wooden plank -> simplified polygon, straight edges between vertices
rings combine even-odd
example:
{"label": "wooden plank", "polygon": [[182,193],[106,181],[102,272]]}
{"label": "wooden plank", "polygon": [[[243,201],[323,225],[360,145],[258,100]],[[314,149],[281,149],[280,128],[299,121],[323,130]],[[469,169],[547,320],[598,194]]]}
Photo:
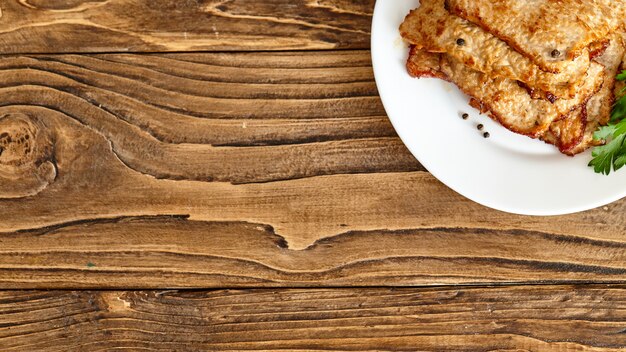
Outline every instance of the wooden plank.
{"label": "wooden plank", "polygon": [[[315,205],[307,207],[302,204],[308,201],[318,204],[324,200],[291,193],[292,202],[260,204],[271,192],[261,191],[258,199],[244,204],[240,198],[244,190],[234,190],[233,200],[205,208],[202,216],[226,219],[239,216],[242,220],[217,222],[190,220],[185,217],[123,217],[105,220],[88,219],[42,229],[1,233],[0,238],[0,286],[6,288],[96,288],[225,287],[422,285],[499,282],[503,283],[576,282],[594,281],[623,282],[626,271],[623,240],[593,240],[580,235],[561,235],[545,232],[503,228],[501,223],[493,224],[501,229],[475,228],[430,228],[392,231],[374,229],[386,226],[402,227],[412,213],[417,220],[437,225],[435,218],[442,204],[423,216],[414,208],[398,219],[383,222],[388,212],[376,215],[370,207],[347,210],[349,202],[337,202],[331,210],[321,214]],[[321,240],[302,250],[291,248],[326,235],[329,226],[343,227],[342,221],[350,223],[342,228],[368,226],[373,230],[341,233]],[[370,185],[364,188],[342,190],[331,183],[320,184],[343,197],[351,192],[373,191],[377,179],[390,183],[403,178],[369,178]],[[307,232],[288,232],[283,238],[267,223],[295,222],[287,225]],[[148,210],[156,208],[144,203],[121,206],[110,202],[111,211],[122,211],[144,205]],[[404,182],[423,191],[423,184],[432,182],[426,177]],[[472,209],[467,202],[446,194],[448,206],[457,200],[462,208]],[[63,201],[53,205],[82,210],[86,206]],[[335,179],[336,183],[363,183],[362,179]],[[260,222],[255,216],[273,217],[274,221]],[[305,217],[317,218],[326,215],[328,224]],[[448,221],[454,226],[465,220],[461,217]],[[299,191],[316,184],[309,183],[293,189]],[[225,194],[207,193],[211,197],[225,198]],[[266,213],[265,207],[279,210],[274,214]],[[240,210],[224,211],[219,209],[238,207]],[[129,204],[131,199],[120,199],[121,204]],[[100,198],[102,192],[94,192],[93,197]],[[501,216],[497,222],[513,219]],[[437,191],[449,193],[438,186]],[[470,213],[475,215],[478,207]]]}
{"label": "wooden plank", "polygon": [[341,0],[279,0],[262,2],[243,0],[204,0],[200,1],[148,0],[15,0],[3,1],[0,7],[0,53],[45,53],[100,52],[231,51],[330,49],[342,48],[363,49],[369,48],[369,36],[374,0],[355,1]]}
{"label": "wooden plank", "polygon": [[10,291],[0,292],[0,345],[3,351],[98,351],[118,349],[196,351],[286,350],[291,351],[540,351],[616,351],[626,349],[626,288],[620,287],[526,286],[521,287],[413,289],[372,289],[242,290],[181,292],[171,291],[99,291]]}
{"label": "wooden plank", "polygon": [[[0,93],[0,106],[8,131],[15,130],[15,151],[29,151],[32,160],[48,159],[54,143],[54,125],[68,132],[86,127],[109,140],[115,156],[130,169],[161,179],[232,182],[237,183],[265,182],[328,174],[391,171],[413,171],[422,169],[395,136],[392,126],[386,118],[373,80],[368,52],[356,52],[265,54],[160,55],[138,56],[129,55],[4,57],[0,62]],[[19,136],[29,134],[47,140],[38,150],[28,143],[20,144]]]}
{"label": "wooden plank", "polygon": [[122,288],[272,286],[355,286],[562,282],[622,282],[626,276],[625,245],[626,201],[582,214],[548,218],[515,216],[486,209],[455,194],[426,173],[395,136],[376,94],[367,51],[343,51],[318,53],[8,56],[0,60],[0,288]]}

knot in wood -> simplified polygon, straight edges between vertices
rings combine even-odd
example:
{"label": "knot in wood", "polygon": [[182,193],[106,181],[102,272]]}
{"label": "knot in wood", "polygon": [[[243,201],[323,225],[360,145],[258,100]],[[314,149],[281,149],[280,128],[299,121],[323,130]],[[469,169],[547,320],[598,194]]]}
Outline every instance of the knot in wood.
{"label": "knot in wood", "polygon": [[57,172],[53,153],[54,147],[50,132],[38,119],[21,113],[0,114],[0,198],[10,198],[23,197],[36,194],[42,190],[56,178]]}

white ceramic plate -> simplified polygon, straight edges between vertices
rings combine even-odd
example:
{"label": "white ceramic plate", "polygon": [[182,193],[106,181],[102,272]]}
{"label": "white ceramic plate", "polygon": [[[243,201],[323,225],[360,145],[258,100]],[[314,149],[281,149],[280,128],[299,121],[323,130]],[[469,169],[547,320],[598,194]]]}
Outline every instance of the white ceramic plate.
{"label": "white ceramic plate", "polygon": [[[378,0],[375,7],[372,31],[372,54],[375,77],[385,109],[400,137],[419,161],[438,179],[452,189],[471,200],[492,208],[507,212],[528,215],[557,215],[578,212],[605,205],[626,196],[626,169],[607,176],[595,174],[587,165],[591,158],[590,151],[572,158],[562,155],[552,146],[510,132],[469,106],[467,97],[451,84],[435,79],[414,79],[408,75],[405,67],[408,51],[399,34],[398,27],[410,10],[419,6],[419,0]],[[481,122],[492,137],[486,140],[476,127]],[[471,114],[468,120],[461,119],[460,115],[465,112]]]}

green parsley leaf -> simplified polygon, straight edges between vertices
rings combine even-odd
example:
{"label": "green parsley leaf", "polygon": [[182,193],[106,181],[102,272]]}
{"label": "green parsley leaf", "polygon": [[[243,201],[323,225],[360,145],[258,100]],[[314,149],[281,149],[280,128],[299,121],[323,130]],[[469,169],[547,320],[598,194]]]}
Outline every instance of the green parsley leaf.
{"label": "green parsley leaf", "polygon": [[605,175],[609,175],[612,169],[618,170],[625,164],[617,165],[615,163],[616,159],[623,160],[623,155],[619,154],[626,152],[624,146],[624,142],[626,135],[621,135],[605,145],[594,148],[592,154],[593,158],[589,164],[590,167],[593,167],[596,173],[601,173]]}
{"label": "green parsley leaf", "polygon": [[[614,172],[626,166],[626,95],[618,99],[612,111],[609,125],[601,127],[595,132],[593,137],[595,141],[607,143],[602,146],[595,147],[592,152],[592,159],[589,166],[594,168],[594,172],[609,175],[613,169]],[[626,70],[615,77],[620,81],[626,81]],[[625,93],[623,88],[621,93]]]}
{"label": "green parsley leaf", "polygon": [[[626,154],[622,154],[622,155],[615,158],[614,163],[614,168],[616,171],[626,165]],[[622,148],[622,153],[626,145],[626,143]]]}
{"label": "green parsley leaf", "polygon": [[613,133],[613,138],[615,138],[619,136],[619,135],[626,134],[626,119],[623,120],[615,125],[615,129]]}
{"label": "green parsley leaf", "polygon": [[626,119],[624,119],[625,115],[624,116],[618,115],[618,122],[612,122],[605,126],[600,126],[593,136],[595,141],[607,141],[611,139],[614,139],[618,137],[623,134],[626,134]]}
{"label": "green parsley leaf", "polygon": [[608,126],[603,126],[598,129],[594,134],[593,137],[595,141],[605,141],[612,137],[617,129],[615,125],[606,125]]}
{"label": "green parsley leaf", "polygon": [[616,103],[613,109],[611,116],[611,122],[616,122],[626,117],[626,95],[625,95],[619,99]]}

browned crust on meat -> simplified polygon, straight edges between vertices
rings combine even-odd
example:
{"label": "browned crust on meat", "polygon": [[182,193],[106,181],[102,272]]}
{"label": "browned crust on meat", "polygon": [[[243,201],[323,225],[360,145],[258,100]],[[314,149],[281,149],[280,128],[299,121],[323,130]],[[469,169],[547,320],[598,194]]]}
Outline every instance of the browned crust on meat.
{"label": "browned crust on meat", "polygon": [[533,99],[545,99],[551,102],[551,103],[555,103],[559,98],[553,94],[549,92],[540,91],[540,90],[533,88],[530,87],[525,83],[521,81],[517,81],[517,83],[520,87],[524,88]]}
{"label": "browned crust on meat", "polygon": [[[431,53],[420,50],[414,46],[410,46],[409,57],[406,64],[407,70],[412,77],[419,78],[437,78],[447,80],[447,78],[445,74],[439,70],[441,55],[436,53]],[[411,59],[413,57],[419,57],[419,60]]]}
{"label": "browned crust on meat", "polygon": [[576,147],[582,143],[587,125],[587,113],[586,104],[579,108],[579,110],[572,114],[566,119],[552,124],[550,128],[550,132],[554,133],[557,138],[557,142],[555,146],[558,148],[561,153],[572,156],[576,154],[573,152]]}
{"label": "browned crust on meat", "polygon": [[560,121],[568,117],[579,108],[586,105],[590,98],[594,95],[600,90],[601,86],[600,84],[594,91],[591,92],[591,93],[584,102],[579,105],[574,106],[568,111],[566,111],[562,112],[560,116],[554,121]]}
{"label": "browned crust on meat", "polygon": [[611,42],[609,39],[604,39],[606,40],[597,41],[591,44],[589,48],[589,51],[590,59],[593,60],[604,54],[609,46]]}

